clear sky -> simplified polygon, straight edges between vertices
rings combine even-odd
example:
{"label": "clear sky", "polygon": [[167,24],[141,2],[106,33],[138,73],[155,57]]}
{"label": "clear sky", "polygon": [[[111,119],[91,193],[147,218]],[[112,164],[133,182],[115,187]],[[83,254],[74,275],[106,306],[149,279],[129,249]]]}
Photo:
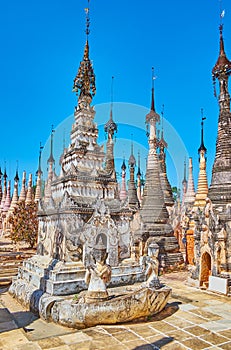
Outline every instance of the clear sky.
{"label": "clear sky", "polygon": [[[213,95],[211,71],[218,57],[219,47],[220,0],[125,0],[91,0],[90,5],[91,31],[89,39],[90,47],[90,56],[93,61],[96,78],[97,91],[93,103],[96,107],[96,120],[99,126],[101,143],[105,140],[102,125],[109,118],[109,105],[111,97],[111,76],[115,76],[114,89],[114,101],[119,102],[114,109],[114,118],[119,124],[116,146],[118,165],[124,153],[126,158],[130,155],[127,143],[133,133],[136,154],[141,149],[142,165],[144,169],[146,147],[144,115],[150,107],[151,67],[155,66],[155,101],[157,113],[161,113],[163,103],[167,142],[169,146],[168,165],[170,182],[175,186],[182,180],[184,156],[193,156],[195,180],[197,178],[198,166],[197,150],[200,144],[200,130],[201,108],[204,107],[205,123],[205,144],[208,150],[208,175],[210,180],[215,151],[218,114],[218,104]],[[1,78],[0,93],[1,134],[0,141],[0,164],[3,169],[5,160],[8,174],[13,177],[18,159],[20,176],[23,170],[36,173],[38,161],[39,143],[45,144],[49,136],[52,123],[56,131],[63,120],[72,115],[77,99],[71,88],[82,56],[86,37],[84,32],[85,22],[84,8],[87,7],[87,0],[51,0],[47,1],[9,0],[1,2],[0,21],[1,44],[0,67]],[[231,0],[222,0],[222,6],[225,10],[224,27],[224,35],[226,54],[231,60]],[[63,144],[63,136],[58,131],[55,135],[55,143]],[[174,172],[172,163],[182,163],[182,168]],[[44,151],[42,162],[46,162],[46,152]],[[64,128],[68,140],[69,129]],[[182,141],[182,146],[179,152],[177,146]],[[170,133],[172,127],[175,131]]]}

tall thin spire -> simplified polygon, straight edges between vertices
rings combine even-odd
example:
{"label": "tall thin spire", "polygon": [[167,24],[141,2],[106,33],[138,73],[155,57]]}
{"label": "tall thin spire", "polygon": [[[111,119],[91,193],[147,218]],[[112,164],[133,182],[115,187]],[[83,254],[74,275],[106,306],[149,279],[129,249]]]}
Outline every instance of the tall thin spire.
{"label": "tall thin spire", "polygon": [[104,129],[107,134],[108,138],[106,146],[106,162],[105,169],[109,172],[113,172],[115,178],[116,171],[115,173],[114,154],[114,140],[113,142],[114,135],[117,131],[117,124],[114,122],[113,117],[113,86],[114,78],[112,75],[111,92],[111,100],[110,117],[107,123],[105,124]]}
{"label": "tall thin spire", "polygon": [[140,151],[138,151],[138,164],[137,179],[137,196],[140,203],[140,205],[142,200],[141,185],[141,177],[140,162]]}
{"label": "tall thin spire", "polygon": [[206,120],[206,116],[205,118],[204,115],[203,108],[201,108],[201,143],[199,149],[198,147],[198,151],[199,155],[201,151],[204,151],[205,155],[207,151],[207,150],[205,146],[204,145],[204,120]]}
{"label": "tall thin spire", "polygon": [[[220,111],[225,110],[231,111],[230,110],[230,96],[228,90],[228,79],[231,74],[231,62],[227,57],[225,53],[224,45],[223,32],[223,26],[222,21],[219,27],[220,35],[220,46],[219,55],[216,63],[212,70],[212,74],[214,87],[214,93],[216,97],[216,86],[215,88],[216,79],[218,79],[219,83],[220,94],[219,95],[219,101]],[[223,10],[220,15],[221,21],[224,16],[222,16]]]}
{"label": "tall thin spire", "polygon": [[130,176],[128,190],[128,194],[129,204],[131,207],[135,207],[139,206],[139,201],[137,197],[137,192],[135,182],[135,178],[134,174],[135,172],[136,160],[134,156],[133,145],[133,134],[131,134],[131,152],[128,163],[129,163]]}
{"label": "tall thin spire", "polygon": [[121,184],[120,195],[119,193],[120,200],[125,200],[127,197],[126,180],[126,169],[125,158],[123,158],[123,162],[121,167],[122,173],[122,180]]}
{"label": "tall thin spire", "polygon": [[9,211],[11,214],[14,210],[14,209],[17,205],[19,197],[18,196],[18,185],[19,179],[18,172],[18,168],[17,166],[16,173],[16,174],[14,178],[14,190]]}
{"label": "tall thin spire", "polygon": [[152,87],[151,102],[151,110],[155,112],[155,108],[154,97],[154,80],[156,79],[154,75],[154,67],[152,67]]}
{"label": "tall thin spire", "polygon": [[167,175],[166,164],[166,150],[168,146],[167,143],[164,138],[164,105],[162,105],[161,118],[161,137],[158,144],[159,148],[159,153],[160,171],[160,175],[161,185],[164,197],[165,204],[167,207],[171,207],[174,205],[174,201],[171,186],[168,179]]}
{"label": "tall thin spire", "polygon": [[195,190],[194,186],[193,171],[193,166],[192,159],[190,156],[189,161],[188,185],[187,190],[185,197],[184,203],[188,205],[194,204],[195,198]]}
{"label": "tall thin spire", "polygon": [[5,209],[4,208],[4,204],[6,199],[7,193],[7,176],[8,178],[6,171],[6,165],[5,165],[3,177],[4,181],[3,182],[3,193],[1,201],[1,210]]}
{"label": "tall thin spire", "polygon": [[184,160],[184,177],[182,183],[182,204],[184,204],[185,197],[187,190],[187,185],[186,170],[186,157]]}
{"label": "tall thin spire", "polygon": [[[54,127],[52,124],[51,129],[50,144],[50,155],[47,161],[48,164],[52,164],[52,168],[55,162],[53,155],[53,137],[55,130],[54,131]],[[40,146],[41,148],[41,145]],[[41,149],[40,150],[41,152]]]}
{"label": "tall thin spire", "polygon": [[[86,37],[86,42],[84,50],[84,55],[79,67],[78,72],[74,80],[73,91],[78,95],[79,93],[79,105],[84,108],[84,103],[86,103],[90,104],[92,98],[95,94],[96,90],[95,81],[95,76],[92,63],[89,58],[89,48],[88,37],[90,32],[89,1],[88,2],[88,6],[85,10],[86,14],[86,30],[85,30],[87,38]],[[84,99],[84,101],[83,105],[81,104],[82,100],[83,99]]]}
{"label": "tall thin spire", "polygon": [[205,207],[206,203],[206,199],[208,195],[208,184],[206,170],[206,156],[205,156],[207,151],[206,147],[204,145],[204,120],[206,119],[203,114],[203,108],[201,111],[201,144],[198,150],[199,156],[200,167],[198,179],[198,183],[195,201],[194,205],[195,207],[199,207],[202,209]]}
{"label": "tall thin spire", "polygon": [[[36,176],[38,176],[40,173],[40,177],[42,175],[41,162],[41,158],[43,147],[40,141],[39,155],[38,166],[38,168],[36,172]],[[52,141],[52,149],[53,147],[53,139]],[[52,155],[51,155],[53,158],[53,152],[52,150]]]}

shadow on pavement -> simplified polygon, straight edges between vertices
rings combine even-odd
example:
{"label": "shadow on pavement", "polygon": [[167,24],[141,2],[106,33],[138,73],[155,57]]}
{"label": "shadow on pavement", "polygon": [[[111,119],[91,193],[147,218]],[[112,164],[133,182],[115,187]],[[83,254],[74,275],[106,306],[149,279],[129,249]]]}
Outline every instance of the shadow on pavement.
{"label": "shadow on pavement", "polygon": [[152,343],[145,345],[138,346],[133,349],[134,350],[149,350],[153,349],[154,350],[158,350],[162,347],[168,344],[174,340],[174,338],[172,337],[163,337],[163,338],[153,343]]}

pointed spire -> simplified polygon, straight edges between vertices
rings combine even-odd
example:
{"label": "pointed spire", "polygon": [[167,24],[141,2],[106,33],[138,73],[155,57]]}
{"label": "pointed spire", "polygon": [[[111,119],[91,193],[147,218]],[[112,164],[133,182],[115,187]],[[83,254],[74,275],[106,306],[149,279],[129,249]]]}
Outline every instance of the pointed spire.
{"label": "pointed spire", "polygon": [[119,193],[120,200],[125,200],[127,197],[126,180],[126,169],[125,158],[123,158],[123,162],[121,167],[122,171],[122,180],[121,184],[120,195]]}
{"label": "pointed spire", "polygon": [[182,204],[184,204],[185,197],[187,190],[187,185],[186,170],[186,159],[185,157],[184,164],[184,177],[182,183]]}
{"label": "pointed spire", "polygon": [[202,209],[205,207],[206,203],[206,199],[208,195],[208,184],[206,170],[206,157],[205,157],[207,149],[204,145],[203,134],[204,130],[203,126],[203,122],[206,118],[203,115],[203,109],[202,112],[202,116],[201,129],[202,127],[201,134],[201,144],[198,150],[200,157],[199,162],[200,160],[200,167],[198,179],[198,183],[195,201],[194,205],[195,207],[199,207]]}
{"label": "pointed spire", "polygon": [[[38,168],[36,172],[36,176],[38,176],[40,173],[40,177],[42,175],[41,162],[41,156],[43,147],[40,141],[39,155],[38,166]],[[53,145],[52,143],[52,147],[53,149]]]}
{"label": "pointed spire", "polygon": [[163,126],[164,112],[164,105],[162,105],[161,118],[161,137],[158,143],[159,148],[160,152],[159,154],[160,170],[160,175],[161,185],[164,197],[164,199],[166,207],[172,207],[174,204],[172,189],[167,176],[166,157],[165,149],[167,149],[167,144],[164,138],[164,130]]}
{"label": "pointed spire", "polygon": [[201,143],[199,149],[198,147],[198,151],[199,155],[202,151],[206,154],[207,150],[204,144],[204,120],[206,120],[206,117],[204,117],[203,108],[201,108]]}
{"label": "pointed spire", "polygon": [[138,151],[138,167],[137,176],[141,176],[140,163],[140,151]]}
{"label": "pointed spire", "polygon": [[117,125],[113,120],[113,90],[114,78],[112,75],[111,90],[111,102],[110,113],[110,117],[107,123],[105,124],[104,129],[107,134],[108,134],[108,138],[113,138],[115,132],[117,132]]}
{"label": "pointed spire", "polygon": [[5,167],[3,177],[4,180],[3,185],[3,193],[1,201],[1,203],[0,207],[3,212],[4,207],[5,199],[6,201],[7,191],[7,176],[8,178],[6,171],[6,165]]}
{"label": "pointed spire", "polygon": [[18,194],[18,181],[19,183],[18,168],[16,171],[16,174],[14,178],[14,190],[12,198],[10,207],[9,211],[11,214],[14,210],[14,209],[17,205],[19,199]]}
{"label": "pointed spire", "polygon": [[157,142],[156,127],[156,123],[160,121],[160,117],[159,114],[157,114],[155,110],[154,99],[154,78],[155,80],[154,73],[154,69],[152,66],[152,90],[151,107],[150,111],[146,116],[146,120],[147,130],[149,127],[149,132],[147,132],[147,134],[149,137],[149,147],[153,148],[152,149],[152,152],[156,152]]}
{"label": "pointed spire", "polygon": [[225,73],[226,71],[229,76],[231,73],[230,68],[231,70],[231,61],[227,58],[224,47],[223,30],[223,25],[222,23],[219,27],[220,37],[220,43],[219,56],[217,61],[212,71],[213,75],[215,78],[219,78],[220,74],[224,71]]}
{"label": "pointed spire", "polygon": [[22,185],[19,198],[19,202],[24,201],[25,201],[26,197],[26,173],[24,170],[22,180]]}
{"label": "pointed spire", "polygon": [[115,122],[114,123],[112,115],[113,105],[113,83],[114,77],[112,77],[111,94],[111,103],[110,116],[109,121],[105,124],[104,129],[108,136],[108,138],[106,146],[106,163],[105,168],[107,172],[113,172],[115,178],[115,176],[116,176],[114,160],[114,140],[113,142],[114,133],[117,132],[117,126]]}
{"label": "pointed spire", "polygon": [[55,161],[53,155],[53,135],[54,131],[53,126],[52,124],[51,137],[51,144],[50,148],[51,148],[50,152],[50,156],[48,160],[48,173],[47,180],[45,185],[44,196],[45,194],[45,199],[44,199],[46,203],[49,202],[49,201],[51,197],[51,186],[53,179],[55,175],[54,170],[54,163]]}
{"label": "pointed spire", "polygon": [[140,162],[140,151],[138,151],[138,164],[137,179],[137,195],[140,205],[142,200],[141,187],[141,177]]}
{"label": "pointed spire", "polygon": [[48,164],[52,164],[52,168],[55,162],[53,155],[53,137],[55,130],[54,131],[54,127],[52,124],[51,129],[50,144],[50,155],[47,161]]}
{"label": "pointed spire", "polygon": [[133,153],[133,135],[132,133],[131,148],[131,153],[129,159],[130,173],[130,177],[128,189],[128,194],[129,204],[131,207],[135,207],[139,206],[139,201],[137,197],[137,190],[136,190],[134,174],[135,170],[136,160]]}
{"label": "pointed spire", "polygon": [[8,211],[10,207],[11,201],[11,182],[10,180],[8,181],[7,192],[6,199],[5,199],[3,211],[5,212],[9,212]]}
{"label": "pointed spire", "polygon": [[154,67],[152,67],[152,87],[151,102],[151,110],[155,112],[155,108],[154,97],[154,82],[155,78],[154,73]]}
{"label": "pointed spire", "polygon": [[14,181],[18,183],[19,181],[18,167],[18,160],[17,162],[16,171],[14,179]]}
{"label": "pointed spire", "polygon": [[189,161],[189,169],[188,184],[187,191],[185,197],[184,203],[189,205],[194,203],[195,199],[195,191],[194,187],[193,172],[193,168],[192,159],[190,156]]}
{"label": "pointed spire", "polygon": [[162,105],[161,118],[161,135],[160,139],[159,144],[160,151],[164,157],[165,159],[165,150],[168,146],[164,138],[164,104]]}
{"label": "pointed spire", "polygon": [[133,134],[131,134],[131,151],[128,163],[129,163],[130,166],[134,168],[136,164],[136,160],[133,153]]}
{"label": "pointed spire", "polygon": [[220,111],[224,111],[225,110],[230,111],[230,97],[228,89],[228,79],[231,74],[231,62],[227,57],[225,53],[223,35],[223,24],[221,24],[219,28],[220,32],[220,50],[218,59],[215,65],[212,70],[212,74],[214,87],[214,94],[216,98],[216,79],[220,80],[219,81],[219,91],[220,89],[219,98],[219,103]]}
{"label": "pointed spire", "polygon": [[78,95],[79,93],[79,103],[83,96],[84,97],[88,97],[87,102],[90,104],[92,98],[95,94],[96,90],[95,81],[95,76],[93,68],[92,63],[89,58],[89,47],[88,38],[90,31],[89,26],[90,28],[89,7],[89,0],[88,2],[88,8],[85,9],[86,15],[86,35],[87,35],[83,59],[80,63],[79,69],[74,81],[73,91]]}

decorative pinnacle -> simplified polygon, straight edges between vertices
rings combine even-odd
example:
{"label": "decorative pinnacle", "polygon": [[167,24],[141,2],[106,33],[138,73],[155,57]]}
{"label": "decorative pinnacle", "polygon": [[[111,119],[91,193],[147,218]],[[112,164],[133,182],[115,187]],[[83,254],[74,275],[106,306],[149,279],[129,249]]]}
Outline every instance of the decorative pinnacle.
{"label": "decorative pinnacle", "polygon": [[17,182],[19,181],[18,168],[18,161],[15,163],[17,163],[16,170],[16,175],[15,173],[14,181]]}
{"label": "decorative pinnacle", "polygon": [[3,177],[6,182],[7,176],[8,178],[6,171],[6,164],[5,167]]}
{"label": "decorative pinnacle", "polygon": [[198,150],[199,155],[202,150],[205,154],[207,151],[207,150],[205,146],[204,145],[204,120],[206,120],[206,116],[205,118],[204,115],[203,108],[201,108],[201,144]]}
{"label": "decorative pinnacle", "polygon": [[187,183],[186,176],[186,158],[185,156],[184,163],[184,177],[182,183]]}
{"label": "decorative pinnacle", "polygon": [[219,79],[222,74],[223,73],[224,73],[228,76],[231,75],[231,62],[227,57],[225,53],[223,35],[223,25],[222,23],[219,27],[220,35],[220,47],[219,56],[217,61],[212,71],[213,80],[214,82],[217,77]]}
{"label": "decorative pinnacle", "polygon": [[87,37],[88,40],[88,36],[90,33],[90,28],[89,30],[90,26],[90,19],[89,14],[90,0],[88,0],[88,6],[89,7],[85,8],[86,18],[86,28],[85,30]]}
{"label": "decorative pinnacle", "polygon": [[224,24],[223,23],[223,19],[225,15],[225,10],[223,8],[222,4],[222,0],[219,0],[220,4],[220,25]]}
{"label": "decorative pinnacle", "polygon": [[36,171],[36,175],[37,177],[40,173],[40,176],[42,174],[41,165],[41,159],[42,149],[44,148],[41,143],[40,141],[39,155],[38,170]]}
{"label": "decorative pinnacle", "polygon": [[121,169],[125,171],[126,170],[125,157],[123,157],[123,162],[121,168]]}
{"label": "decorative pinnacle", "polygon": [[104,128],[105,132],[111,135],[112,138],[114,134],[116,131],[117,133],[117,125],[113,120],[113,90],[114,80],[114,76],[112,76],[111,89],[111,103],[110,116],[109,121],[105,124]]}
{"label": "decorative pinnacle", "polygon": [[[147,114],[146,119],[146,124],[149,124],[151,120],[153,120],[156,122],[154,123],[159,122],[160,117],[159,116],[156,112],[155,110],[154,95],[154,80],[157,78],[154,75],[154,67],[152,67],[152,87],[151,92],[152,90],[151,97],[151,108],[149,113]],[[147,136],[149,136],[148,130],[148,126],[147,129]]]}
{"label": "decorative pinnacle", "polygon": [[138,167],[137,176],[141,177],[139,176],[141,176],[140,163],[140,151],[138,151]]}
{"label": "decorative pinnacle", "polygon": [[155,112],[154,96],[154,81],[156,78],[154,75],[154,67],[152,67],[152,90],[151,105],[151,110]]}
{"label": "decorative pinnacle", "polygon": [[[47,163],[54,163],[55,161],[53,155],[53,135],[55,131],[54,128],[53,124],[51,127],[51,134],[50,149],[50,155],[47,161]],[[40,146],[41,148],[41,145]]]}
{"label": "decorative pinnacle", "polygon": [[129,161],[128,162],[131,167],[134,167],[136,165],[136,161],[133,153],[133,134],[131,134],[131,154],[129,158]]}
{"label": "decorative pinnacle", "polygon": [[76,94],[80,97],[87,96],[91,98],[95,95],[96,90],[95,83],[95,75],[93,69],[92,63],[89,58],[89,51],[88,36],[90,32],[89,25],[90,27],[89,10],[89,0],[88,1],[88,8],[85,9],[86,15],[86,32],[87,38],[84,50],[84,55],[79,67],[78,72],[74,80],[73,90],[71,91],[76,92]]}

